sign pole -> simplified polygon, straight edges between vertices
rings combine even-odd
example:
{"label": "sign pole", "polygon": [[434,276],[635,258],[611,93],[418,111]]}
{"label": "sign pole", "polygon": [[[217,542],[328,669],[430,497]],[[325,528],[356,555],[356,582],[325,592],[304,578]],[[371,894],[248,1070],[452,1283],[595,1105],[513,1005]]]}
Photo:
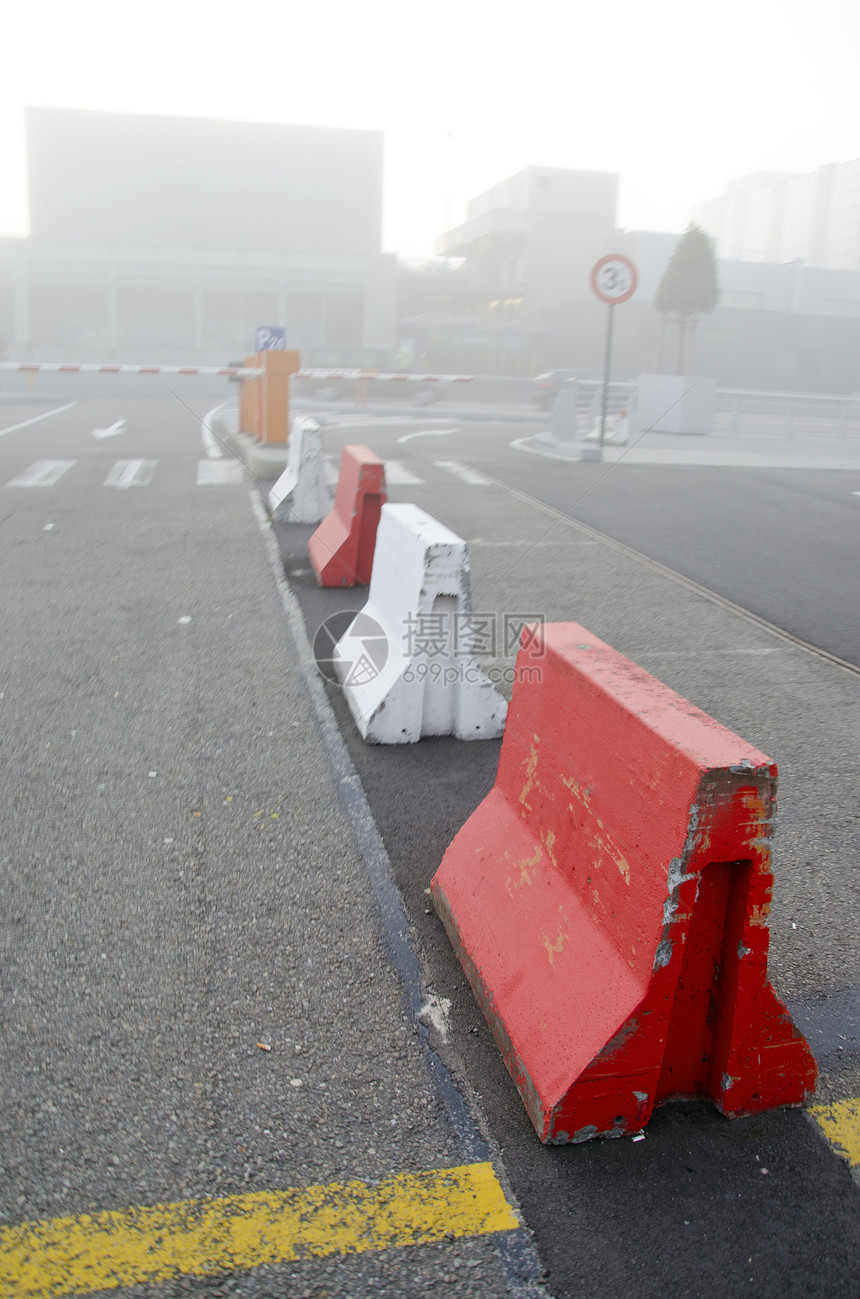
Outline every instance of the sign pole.
{"label": "sign pole", "polygon": [[583,458],[602,459],[602,449],[605,444],[611,366],[611,355],[615,306],[629,300],[635,292],[638,284],[638,273],[632,261],[624,255],[610,254],[599,259],[592,270],[590,279],[592,288],[597,297],[608,304],[608,317],[599,441],[596,455],[589,456],[584,447]]}
{"label": "sign pole", "polygon": [[610,303],[608,307],[608,323],[606,340],[601,420],[599,446],[603,447],[605,443],[605,431],[607,415],[610,376],[614,310],[614,305]]}

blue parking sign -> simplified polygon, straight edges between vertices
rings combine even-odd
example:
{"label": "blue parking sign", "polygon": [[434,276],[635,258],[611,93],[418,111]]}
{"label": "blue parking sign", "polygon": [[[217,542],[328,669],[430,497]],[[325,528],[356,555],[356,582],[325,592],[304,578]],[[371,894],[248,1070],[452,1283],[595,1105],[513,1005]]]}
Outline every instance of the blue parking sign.
{"label": "blue parking sign", "polygon": [[261,326],[256,329],[255,340],[255,351],[259,353],[266,350],[286,350],[286,333],[285,328]]}

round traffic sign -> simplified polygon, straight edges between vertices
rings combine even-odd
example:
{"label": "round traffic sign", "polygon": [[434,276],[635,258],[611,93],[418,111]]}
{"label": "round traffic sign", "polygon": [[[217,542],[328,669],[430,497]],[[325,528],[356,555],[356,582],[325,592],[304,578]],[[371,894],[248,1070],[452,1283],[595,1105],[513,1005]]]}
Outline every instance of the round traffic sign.
{"label": "round traffic sign", "polygon": [[635,293],[638,283],[638,275],[634,263],[624,255],[611,254],[603,257],[596,263],[591,272],[591,286],[596,295],[604,301],[613,305],[628,301]]}

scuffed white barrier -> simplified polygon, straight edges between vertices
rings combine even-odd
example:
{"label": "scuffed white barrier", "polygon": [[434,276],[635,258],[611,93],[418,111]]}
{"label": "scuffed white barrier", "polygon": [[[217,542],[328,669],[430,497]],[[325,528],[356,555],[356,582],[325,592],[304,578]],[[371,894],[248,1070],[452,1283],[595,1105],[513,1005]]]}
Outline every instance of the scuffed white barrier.
{"label": "scuffed white barrier", "polygon": [[316,524],[321,522],[329,513],[332,507],[332,496],[326,481],[321,425],[313,418],[297,416],[292,419],[286,468],[269,492],[268,500],[271,515],[276,521]]}
{"label": "scuffed white barrier", "polygon": [[[608,416],[605,422],[604,435],[604,444],[626,446],[629,440],[629,422],[626,410],[619,416]],[[591,430],[587,433],[584,440],[590,443],[600,443],[600,421],[598,420]]]}
{"label": "scuffed white barrier", "polygon": [[334,667],[362,737],[371,744],[415,743],[423,736],[450,735],[463,740],[494,738],[503,732],[507,704],[475,659],[467,546],[461,538],[413,504],[382,507],[367,604],[338,643],[334,652]]}

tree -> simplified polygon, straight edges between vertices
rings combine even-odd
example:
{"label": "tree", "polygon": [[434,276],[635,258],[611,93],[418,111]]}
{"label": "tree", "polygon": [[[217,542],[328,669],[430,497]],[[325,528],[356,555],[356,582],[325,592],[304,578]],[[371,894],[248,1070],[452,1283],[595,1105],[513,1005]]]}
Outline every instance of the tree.
{"label": "tree", "polygon": [[688,330],[692,339],[699,317],[714,310],[719,298],[719,290],[716,263],[710,238],[700,227],[691,223],[677,245],[667,265],[658,287],[655,304],[663,319],[663,327],[667,318],[674,317],[678,326],[678,373],[684,373],[684,339]]}

